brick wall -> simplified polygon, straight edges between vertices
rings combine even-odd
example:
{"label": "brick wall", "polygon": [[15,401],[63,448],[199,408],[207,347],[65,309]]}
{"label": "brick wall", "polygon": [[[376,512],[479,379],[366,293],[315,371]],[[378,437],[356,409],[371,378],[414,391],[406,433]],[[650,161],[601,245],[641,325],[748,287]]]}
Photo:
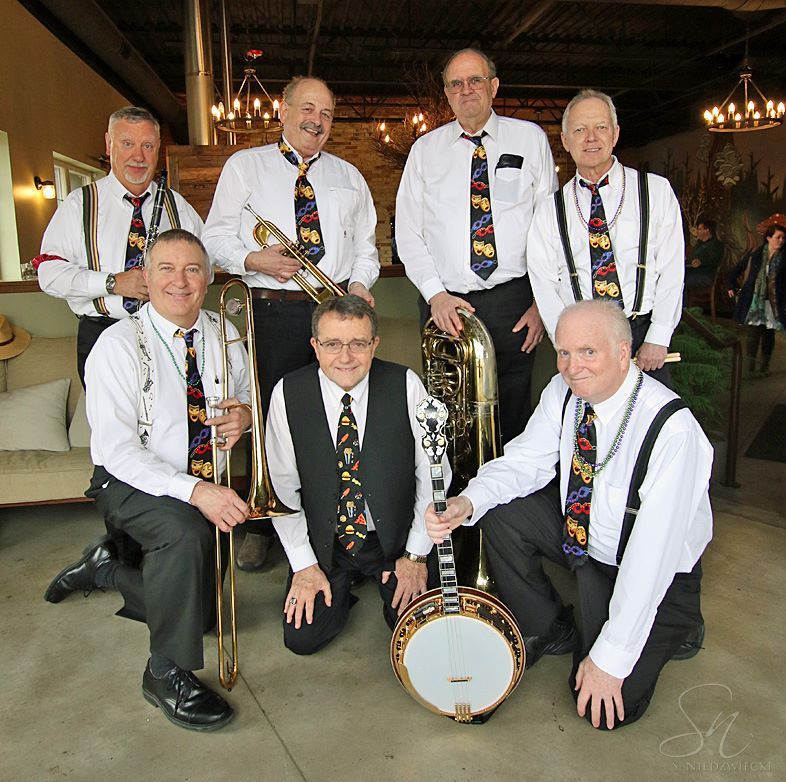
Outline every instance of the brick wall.
{"label": "brick wall", "polygon": [[[382,265],[391,263],[390,221],[395,209],[395,199],[403,169],[378,151],[376,143],[376,122],[339,122],[334,123],[325,150],[353,163],[365,177],[373,197],[378,219],[376,238]],[[181,147],[173,146],[166,149],[171,186],[183,194],[202,216],[206,217],[223,161],[239,147],[218,146],[208,147]],[[560,143],[558,127],[550,125],[545,127],[550,141],[561,184],[574,174],[575,167]],[[254,140],[250,136],[241,138],[244,143],[253,146]]]}

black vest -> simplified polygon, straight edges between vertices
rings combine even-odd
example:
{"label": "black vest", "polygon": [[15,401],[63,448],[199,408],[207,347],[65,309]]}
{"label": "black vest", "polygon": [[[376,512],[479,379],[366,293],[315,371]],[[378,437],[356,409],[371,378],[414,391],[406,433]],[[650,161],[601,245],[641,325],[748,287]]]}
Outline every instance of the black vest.
{"label": "black vest", "polygon": [[[414,515],[415,491],[415,446],[407,404],[405,367],[374,358],[369,375],[367,415],[361,454],[361,478],[364,494],[381,545],[387,560],[392,561],[402,555]],[[335,444],[336,432],[329,429],[325,414],[319,381],[317,364],[311,364],[284,377],[283,393],[301,486],[301,501],[307,520],[310,541],[321,568],[327,573],[331,570],[333,544],[336,532],[338,484]]]}

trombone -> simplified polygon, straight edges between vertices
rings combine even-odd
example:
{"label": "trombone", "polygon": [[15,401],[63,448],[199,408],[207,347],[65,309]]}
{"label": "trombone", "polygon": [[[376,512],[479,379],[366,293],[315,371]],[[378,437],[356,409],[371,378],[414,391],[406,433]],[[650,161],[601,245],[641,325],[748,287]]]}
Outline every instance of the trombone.
{"label": "trombone", "polygon": [[[248,203],[243,207],[258,221],[253,230],[254,238],[263,250],[270,246],[270,240],[271,236],[286,249],[287,253],[301,264],[303,270],[293,274],[292,278],[318,305],[330,297],[346,295],[345,291],[310,260],[299,246],[288,238],[275,224],[262,218]],[[315,287],[308,279],[309,273],[324,287],[320,289]]]}
{"label": "trombone", "polygon": [[[250,509],[249,519],[271,518],[296,512],[282,503],[275,493],[270,478],[264,450],[264,432],[255,354],[251,296],[248,286],[239,279],[232,279],[224,285],[220,293],[219,314],[222,346],[223,398],[229,398],[229,345],[244,341],[248,357],[248,370],[251,395],[251,482],[247,503]],[[231,629],[231,655],[228,660],[224,648],[224,608],[222,575],[221,532],[216,526],[215,576],[216,580],[216,623],[218,646],[219,681],[225,689],[232,690],[239,672],[237,632],[234,542],[233,529],[228,534],[229,548],[229,622]],[[227,315],[235,316],[245,312],[245,333],[231,339],[227,332]],[[214,426],[211,438],[214,482],[221,483],[218,447],[220,440]],[[230,453],[227,453],[226,464],[227,485],[231,487]],[[240,288],[240,298],[227,298],[234,287]],[[219,400],[212,397],[207,400],[213,409]],[[211,418],[219,412],[211,410]]]}

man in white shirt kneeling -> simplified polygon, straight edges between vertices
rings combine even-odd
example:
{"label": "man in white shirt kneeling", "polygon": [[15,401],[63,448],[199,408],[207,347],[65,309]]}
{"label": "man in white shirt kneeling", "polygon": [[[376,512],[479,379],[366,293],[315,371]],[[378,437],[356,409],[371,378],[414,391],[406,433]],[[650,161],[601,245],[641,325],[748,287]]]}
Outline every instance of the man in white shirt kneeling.
{"label": "man in white shirt kneeling", "polygon": [[[544,654],[575,653],[569,682],[580,714],[597,727],[610,729],[637,721],[648,706],[661,670],[680,650],[702,621],[700,610],[701,555],[712,536],[712,520],[708,494],[713,452],[709,442],[683,401],[661,383],[643,374],[631,361],[631,328],[622,310],[612,301],[585,300],[564,309],[555,332],[559,374],[548,385],[525,431],[506,446],[504,456],[485,464],[460,496],[448,500],[448,510],[438,517],[430,507],[426,515],[428,533],[437,542],[462,523],[482,522],[490,569],[503,601],[511,608],[525,637],[528,668]],[[571,569],[576,575],[580,608],[579,629],[542,568],[542,556]]]}
{"label": "man in white shirt kneeling", "polygon": [[217,404],[223,414],[211,418],[205,399],[223,394],[222,342],[216,314],[201,309],[212,275],[207,253],[197,237],[179,228],[162,233],[149,252],[143,275],[150,299],[138,313],[111,326],[100,335],[87,360],[87,414],[91,428],[91,456],[96,468],[88,492],[109,524],[136,540],[144,554],[141,569],[118,561],[113,541],[107,536],[87,547],[82,558],[63,569],[49,586],[44,599],[57,604],[72,592],[110,589],[120,591],[126,603],[118,614],[147,623],[150,636],[150,657],[142,681],[143,696],[177,726],[195,730],[215,730],[227,724],[234,714],[229,704],[205,686],[191,672],[203,667],[203,634],[215,624],[215,527],[226,533],[249,516],[248,505],[230,488],[213,483],[211,427],[226,440],[217,460],[218,472],[224,473],[225,453],[250,426],[248,359],[240,343],[230,344],[228,368],[229,398]]}
{"label": "man in white shirt kneeling", "polygon": [[[363,299],[352,295],[328,299],[314,310],[311,343],[318,361],[285,376],[273,390],[266,432],[266,446],[270,475],[278,497],[297,513],[272,520],[291,565],[284,601],[284,643],[296,654],[314,654],[340,633],[357,598],[350,593],[350,579],[358,572],[376,581],[383,604],[383,615],[391,630],[406,605],[427,588],[427,556],[433,547],[425,531],[424,514],[430,498],[431,476],[428,458],[418,444],[422,432],[415,419],[416,406],[427,395],[422,383],[411,369],[373,357],[378,344],[376,312]],[[443,463],[447,483],[450,478],[449,468]]]}

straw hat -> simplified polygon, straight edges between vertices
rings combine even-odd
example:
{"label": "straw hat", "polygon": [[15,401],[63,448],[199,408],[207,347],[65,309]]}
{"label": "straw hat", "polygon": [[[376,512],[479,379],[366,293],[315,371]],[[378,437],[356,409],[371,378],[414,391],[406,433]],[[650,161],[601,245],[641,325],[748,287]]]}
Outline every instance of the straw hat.
{"label": "straw hat", "polygon": [[0,360],[12,358],[21,354],[29,345],[31,341],[31,336],[29,332],[20,327],[13,327],[10,322],[4,315],[0,314]]}

